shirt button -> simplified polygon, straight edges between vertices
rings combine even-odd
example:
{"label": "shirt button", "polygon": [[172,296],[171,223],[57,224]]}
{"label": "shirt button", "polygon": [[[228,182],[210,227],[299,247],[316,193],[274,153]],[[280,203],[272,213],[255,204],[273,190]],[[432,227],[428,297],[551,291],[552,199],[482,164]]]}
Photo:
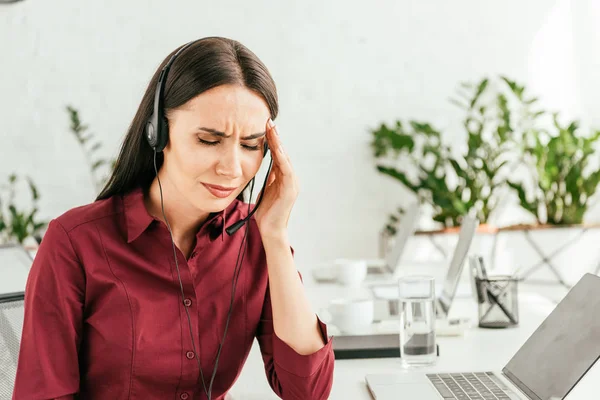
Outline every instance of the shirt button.
{"label": "shirt button", "polygon": [[192,302],[189,298],[185,298],[187,299],[184,299],[184,304],[186,307],[190,307],[192,303]]}
{"label": "shirt button", "polygon": [[184,392],[182,394],[181,392],[180,398],[183,400],[187,400],[189,397],[188,393]]}
{"label": "shirt button", "polygon": [[191,358],[192,360],[195,356],[194,352],[190,351],[189,351],[186,353],[186,357],[191,360]]}

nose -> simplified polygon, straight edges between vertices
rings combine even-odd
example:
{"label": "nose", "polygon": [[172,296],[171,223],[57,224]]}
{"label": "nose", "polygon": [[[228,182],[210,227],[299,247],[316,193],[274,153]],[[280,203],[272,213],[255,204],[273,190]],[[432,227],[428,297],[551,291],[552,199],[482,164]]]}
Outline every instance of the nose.
{"label": "nose", "polygon": [[218,175],[226,177],[230,179],[236,179],[242,177],[242,169],[239,151],[237,148],[239,146],[231,146],[231,148],[227,148],[221,153],[217,162],[216,168],[216,172]]}

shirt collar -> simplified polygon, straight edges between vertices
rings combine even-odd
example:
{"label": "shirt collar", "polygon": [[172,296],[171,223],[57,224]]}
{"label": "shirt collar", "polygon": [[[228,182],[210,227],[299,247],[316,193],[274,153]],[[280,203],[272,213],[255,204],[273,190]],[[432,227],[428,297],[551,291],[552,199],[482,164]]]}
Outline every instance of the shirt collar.
{"label": "shirt collar", "polygon": [[[150,225],[154,221],[159,221],[149,214],[144,203],[144,192],[141,187],[137,187],[130,192],[124,195],[123,200],[125,215],[127,234],[127,242],[130,243],[138,238]],[[209,224],[207,232],[211,240],[215,240],[220,235],[222,242],[225,238],[226,218],[229,210],[225,209],[224,210],[210,214],[205,224]],[[235,208],[235,201],[227,208]]]}
{"label": "shirt collar", "polygon": [[141,187],[139,187],[124,195],[123,202],[124,206],[127,234],[127,242],[130,243],[141,235],[148,227],[154,219],[148,212],[144,203],[144,193]]}

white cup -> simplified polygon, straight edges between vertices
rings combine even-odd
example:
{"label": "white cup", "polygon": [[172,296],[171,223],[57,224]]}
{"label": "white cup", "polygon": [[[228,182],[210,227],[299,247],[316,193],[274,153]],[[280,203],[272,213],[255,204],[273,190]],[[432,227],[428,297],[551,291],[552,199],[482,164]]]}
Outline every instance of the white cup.
{"label": "white cup", "polygon": [[341,298],[332,300],[328,308],[321,311],[324,322],[332,324],[344,333],[360,333],[366,331],[370,327],[373,322],[374,316],[374,303],[372,299],[359,297],[357,298]]}
{"label": "white cup", "polygon": [[335,259],[336,278],[339,283],[346,286],[360,286],[367,274],[367,264],[366,260]]}

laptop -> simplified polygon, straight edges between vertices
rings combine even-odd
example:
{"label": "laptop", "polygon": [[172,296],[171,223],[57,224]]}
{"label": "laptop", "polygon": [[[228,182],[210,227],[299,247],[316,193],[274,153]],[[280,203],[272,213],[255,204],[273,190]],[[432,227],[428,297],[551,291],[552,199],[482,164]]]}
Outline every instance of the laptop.
{"label": "laptop", "polygon": [[446,276],[442,286],[438,293],[436,300],[436,316],[441,319],[446,319],[448,315],[451,305],[457,293],[464,266],[474,237],[479,225],[479,220],[473,215],[468,215],[463,218],[457,244],[448,268]]}
{"label": "laptop", "polygon": [[[460,230],[458,241],[453,254],[444,280],[442,284],[436,286],[436,315],[438,319],[447,319],[451,305],[457,293],[465,262],[479,223],[478,219],[472,215],[468,215],[463,218]],[[398,297],[398,291],[397,284],[388,281],[376,283],[369,282],[373,294],[376,299],[382,299],[392,301],[397,303]],[[390,317],[395,317],[397,314],[397,310],[390,309]],[[470,284],[467,289],[471,290]]]}
{"label": "laptop", "polygon": [[[397,229],[394,239],[394,244],[392,249],[384,259],[374,259],[366,260],[367,264],[367,274],[365,280],[366,283],[373,281],[374,282],[388,281],[392,278],[398,275],[398,267],[407,243],[416,230],[420,214],[419,211],[420,207],[418,202],[414,202],[408,207]],[[326,283],[336,281],[336,267],[328,263],[312,269],[312,274],[315,281]]]}
{"label": "laptop", "polygon": [[[436,297],[436,334],[441,335],[447,335],[451,336],[460,335],[465,331],[470,323],[470,319],[449,319],[448,315],[452,302],[456,296],[464,264],[479,223],[476,217],[471,215],[463,218],[457,244],[448,268],[443,284],[439,285],[440,289],[435,289],[441,293]],[[372,333],[360,335],[338,335],[334,345],[334,352],[337,359],[362,358],[399,357],[399,338],[397,333]],[[398,318],[399,311],[398,292],[397,284],[389,279],[376,282],[366,282],[372,292],[375,299],[374,310],[374,321],[393,320]],[[401,267],[396,269],[401,272]]]}
{"label": "laptop", "polygon": [[394,246],[384,259],[372,260],[368,260],[367,279],[383,279],[390,278],[395,276],[407,243],[416,230],[420,214],[420,207],[418,202],[414,202],[408,207],[401,220],[394,237]]}
{"label": "laptop", "polygon": [[542,400],[568,399],[573,400],[597,398],[600,369],[600,322],[600,277],[587,273],[570,291],[510,360],[500,372],[481,371],[477,372],[443,373],[409,372],[397,374],[370,374],[366,376],[367,385],[374,399],[379,400],[417,399],[424,400],[477,399]]}

